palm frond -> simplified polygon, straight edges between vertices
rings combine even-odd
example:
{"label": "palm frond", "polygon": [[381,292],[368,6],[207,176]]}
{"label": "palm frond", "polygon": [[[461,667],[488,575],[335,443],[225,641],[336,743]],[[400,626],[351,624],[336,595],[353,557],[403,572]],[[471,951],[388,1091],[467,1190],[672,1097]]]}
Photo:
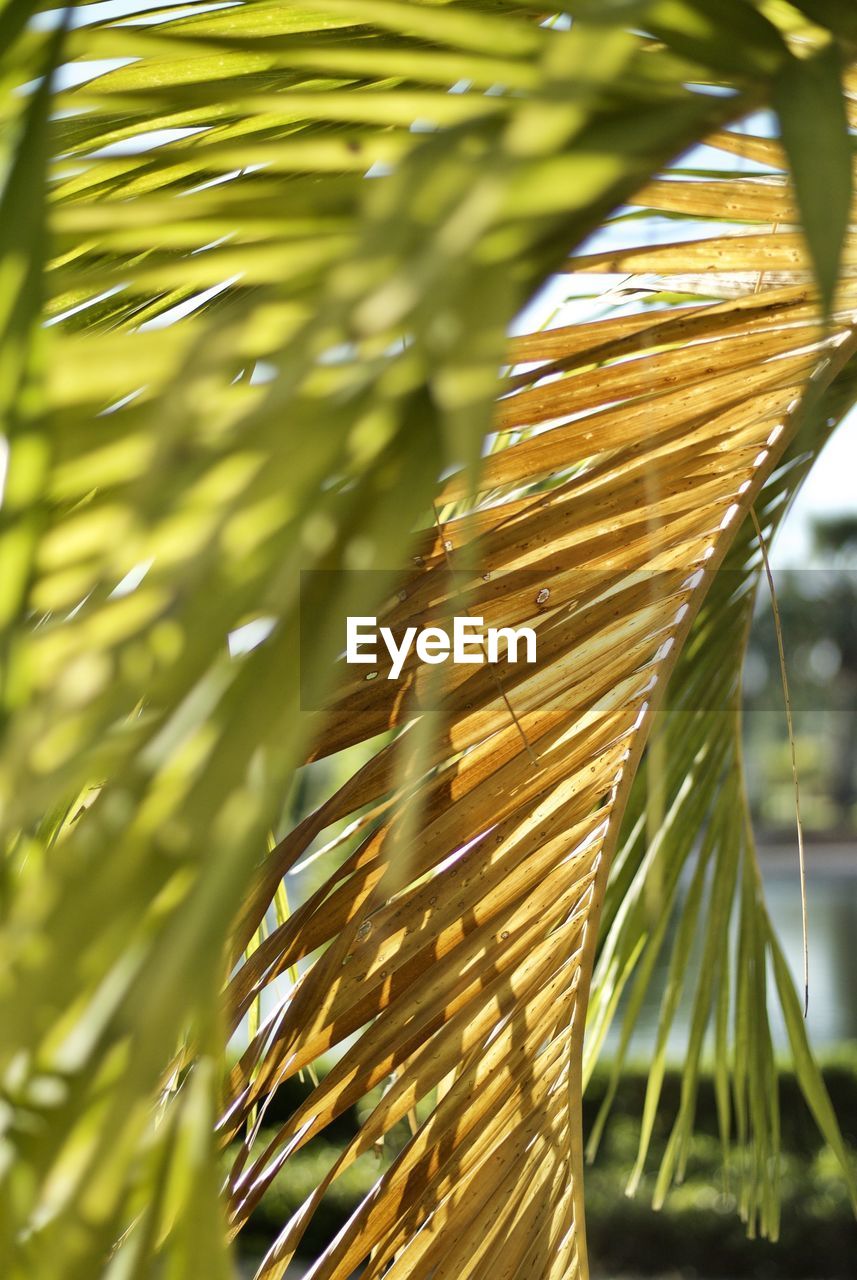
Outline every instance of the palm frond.
{"label": "palm frond", "polygon": [[[580,3],[572,30],[545,22],[539,5],[503,0],[408,4],[387,0],[168,6],[117,15],[83,3],[58,15],[14,0],[3,10],[0,102],[8,163],[3,195],[2,402],[10,423],[2,528],[4,921],[10,964],[0,980],[0,1064],[8,1100],[2,1257],[9,1275],[144,1276],[164,1257],[170,1274],[225,1276],[213,1136],[226,1034],[277,977],[304,966],[288,997],[256,1033],[230,1079],[219,1131],[225,1141],[256,1120],[281,1081],[339,1045],[339,1060],[265,1149],[244,1147],[227,1182],[230,1229],[238,1230],[278,1169],[346,1106],[393,1078],[354,1142],[273,1247],[260,1275],[281,1275],[328,1183],[426,1098],[431,1111],[312,1275],[366,1274],[586,1276],[580,1119],[583,1032],[610,865],[652,721],[750,504],[766,502],[782,462],[849,382],[855,304],[850,240],[823,324],[808,267],[820,261],[812,220],[781,178],[653,181],[666,164],[699,138],[765,165],[780,164],[777,144],[726,127],[771,98],[820,30],[782,31],[747,4],[725,4],[743,33],[740,47],[697,17],[707,4],[645,5],[634,33]],[[359,613],[399,589],[391,619],[457,599],[450,563],[471,575],[486,617],[534,624],[543,656],[538,670],[496,680],[482,670],[434,680],[408,669],[404,698],[383,681],[339,683],[331,712],[301,712],[297,668],[314,689],[334,686],[338,613]],[[760,957],[770,954],[807,1086],[827,1136],[836,1132],[793,1017],[784,964],[765,923],[746,835],[737,855],[716,812],[708,848],[723,914],[740,861],[744,891],[736,1018],[739,1139],[772,1151],[775,1119],[757,1108],[766,1041],[750,1064],[745,1031],[760,1002]],[[588,276],[606,269],[649,274],[624,289],[686,291],[689,303],[506,339],[515,317],[556,270]],[[612,212],[634,198],[637,207],[751,224],[746,235],[569,257]],[[381,734],[392,735],[338,791],[264,856],[293,768]],[[323,832],[356,814],[361,827],[321,889],[261,938],[261,924],[284,875]],[[311,650],[299,646],[300,569],[341,570],[313,575],[302,606],[326,622]],[[266,641],[234,660],[227,637],[248,621],[270,628]],[[799,203],[809,250],[779,225]],[[693,1112],[690,1100],[681,1114],[674,1163]],[[222,993],[227,938],[237,965]],[[844,191],[840,145],[830,162]]]}
{"label": "palm frond", "polygon": [[[419,1275],[586,1274],[582,1231],[579,1097],[583,1031],[604,894],[611,923],[598,962],[590,1032],[596,1053],[627,981],[636,978],[622,1039],[625,1047],[699,832],[707,828],[675,949],[645,1113],[637,1181],[657,1104],[666,1040],[687,973],[688,944],[701,927],[704,937],[682,1106],[656,1189],[659,1200],[686,1157],[703,1037],[715,1010],[724,1141],[729,1140],[731,1077],[739,1145],[750,1153],[743,1210],[752,1227],[776,1235],[777,1118],[764,977],[766,963],[785,973],[764,907],[743,798],[739,737],[740,668],[758,569],[748,512],[754,502],[770,529],[821,443],[854,394],[852,286],[843,281],[831,328],[820,325],[808,284],[767,288],[762,253],[754,281],[735,302],[632,314],[516,338],[494,424],[510,445],[486,459],[478,482],[485,501],[469,502],[466,476],[452,476],[438,497],[450,517],[426,532],[388,623],[402,626],[462,589],[447,563],[477,566],[467,599],[487,619],[537,627],[542,666],[504,676],[503,698],[485,670],[454,674],[438,689],[436,673],[413,669],[408,687],[350,679],[315,749],[322,756],[397,726],[402,731],[271,856],[243,918],[252,925],[276,883],[327,824],[383,802],[384,812],[330,877],[229,985],[234,1026],[251,997],[291,965],[323,950],[249,1047],[235,1071],[223,1131],[236,1136],[249,1109],[305,1063],[338,1044],[343,1050],[329,1073],[272,1139],[241,1149],[230,1181],[231,1221],[239,1228],[285,1163],[329,1122],[392,1074],[394,1080],[320,1188],[285,1228],[258,1275],[281,1275],[327,1185],[456,1069],[455,1080],[311,1273],[315,1277],[347,1276],[362,1262],[370,1274]],[[631,783],[669,680],[665,817],[653,840]],[[847,1161],[789,989],[782,996],[805,1087],[825,1135]],[[429,679],[441,732],[422,763],[423,781],[392,799]],[[720,218],[725,182],[697,183],[696,216]],[[724,943],[740,884],[739,952],[732,981]],[[608,879],[631,791],[631,831]],[[732,208],[749,214],[738,178]],[[703,239],[685,247],[691,261],[706,254]],[[753,236],[768,245],[779,237],[771,227]],[[782,203],[780,179],[767,183]],[[769,209],[756,194],[759,220]]]}

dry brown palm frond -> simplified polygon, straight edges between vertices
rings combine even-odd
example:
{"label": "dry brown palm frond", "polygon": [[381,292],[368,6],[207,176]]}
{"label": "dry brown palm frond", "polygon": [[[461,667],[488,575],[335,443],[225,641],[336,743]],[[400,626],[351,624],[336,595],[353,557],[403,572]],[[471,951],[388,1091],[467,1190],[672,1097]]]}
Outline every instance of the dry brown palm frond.
{"label": "dry brown palm frond", "polygon": [[[452,475],[436,496],[444,519],[415,539],[416,568],[402,557],[402,592],[387,613],[392,626],[466,603],[493,625],[532,625],[540,638],[538,667],[504,668],[502,690],[486,668],[405,669],[401,683],[346,675],[313,751],[318,758],[391,729],[399,731],[343,787],[274,850],[245,908],[235,954],[262,918],[274,886],[326,827],[371,805],[373,816],[341,866],[237,971],[226,992],[234,1026],[254,997],[289,967],[313,957],[286,1000],[253,1039],[233,1073],[221,1132],[235,1138],[252,1110],[290,1076],[335,1046],[336,1064],[282,1127],[241,1148],[227,1185],[232,1229],[238,1231],[286,1162],[341,1112],[394,1078],[328,1176],[284,1229],[258,1271],[260,1280],[282,1275],[330,1182],[454,1072],[454,1080],[310,1273],[314,1280],[343,1280],[360,1264],[366,1277],[586,1277],[580,1104],[584,1029],[603,899],[634,776],[682,646],[743,520],[857,349],[857,290],[847,270],[829,324],[822,323],[808,285],[772,285],[771,270],[808,269],[797,235],[755,224],[747,235],[596,254],[569,261],[569,270],[707,272],[709,298],[738,272],[751,271],[754,284],[733,302],[652,310],[520,336],[511,343],[508,393],[497,403],[496,428],[509,443],[485,459],[475,496],[464,475]],[[784,182],[737,179],[652,183],[635,198],[647,207],[768,225],[793,217],[794,202]],[[399,783],[429,697],[439,730],[419,758],[419,785],[402,790]],[[780,151],[769,140],[722,134],[713,143],[772,163]]]}

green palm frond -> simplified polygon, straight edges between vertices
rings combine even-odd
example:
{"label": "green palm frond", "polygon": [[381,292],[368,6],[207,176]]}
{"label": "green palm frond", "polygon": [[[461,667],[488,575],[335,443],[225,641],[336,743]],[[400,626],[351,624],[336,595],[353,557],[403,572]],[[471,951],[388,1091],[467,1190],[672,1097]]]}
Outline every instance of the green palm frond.
{"label": "green palm frond", "polygon": [[[0,231],[0,392],[8,457],[0,533],[3,666],[4,973],[0,977],[0,1061],[4,1091],[0,1257],[9,1276],[229,1275],[222,1227],[237,1233],[281,1166],[354,1101],[372,1100],[362,1131],[274,1244],[259,1277],[281,1276],[328,1184],[420,1104],[424,1119],[311,1274],[382,1275],[586,1277],[580,1098],[587,1010],[594,1053],[627,981],[639,991],[663,938],[645,897],[658,885],[666,917],[699,832],[702,846],[681,927],[690,935],[705,904],[709,942],[698,985],[685,1094],[658,1188],[680,1171],[693,1118],[694,1075],[709,1018],[724,1049],[718,1083],[724,1137],[748,1155],[747,1220],[776,1231],[776,1123],[763,974],[772,965],[804,1086],[826,1138],[840,1144],[760,892],[740,791],[735,701],[744,631],[758,567],[746,517],[752,503],[769,532],[831,426],[852,402],[857,301],[848,219],[851,156],[839,89],[818,77],[852,61],[854,32],[813,4],[759,8],[734,0],[571,6],[573,25],[547,20],[540,5],[509,0],[330,0],[49,11],[11,0],[0,14],[4,179]],[[537,628],[542,662],[497,681],[483,668],[438,674],[407,668],[403,686],[341,674],[336,618],[384,604],[396,623],[457,601],[462,581],[488,620]],[[799,119],[782,120],[795,193],[778,143],[728,126],[787,92],[831,117],[821,166],[831,205],[825,233],[806,178],[809,147]],[[605,271],[626,279],[603,296],[603,317],[508,339],[516,317],[557,271],[582,287]],[[359,745],[361,765],[268,853],[295,767]],[[283,877],[326,832],[339,840],[322,887],[267,928]],[[273,1138],[251,1143],[278,1086],[335,1047],[337,1061]],[[759,176],[656,175],[700,139],[759,166]],[[699,239],[639,246],[622,206],[698,219]],[[223,1085],[226,1038],[285,974],[289,985]],[[647,817],[645,744],[661,712],[666,762],[657,832]],[[231,658],[228,636],[251,621],[269,629],[265,642]],[[331,695],[327,711],[301,710],[299,677]],[[217,1187],[217,1145],[235,1139],[226,1188]],[[622,246],[586,252],[586,237],[607,224]],[[727,706],[696,714],[694,698],[718,686]],[[314,645],[300,645],[300,613],[319,620]],[[736,901],[737,955],[723,945]],[[658,1091],[655,1067],[641,1143]]]}

